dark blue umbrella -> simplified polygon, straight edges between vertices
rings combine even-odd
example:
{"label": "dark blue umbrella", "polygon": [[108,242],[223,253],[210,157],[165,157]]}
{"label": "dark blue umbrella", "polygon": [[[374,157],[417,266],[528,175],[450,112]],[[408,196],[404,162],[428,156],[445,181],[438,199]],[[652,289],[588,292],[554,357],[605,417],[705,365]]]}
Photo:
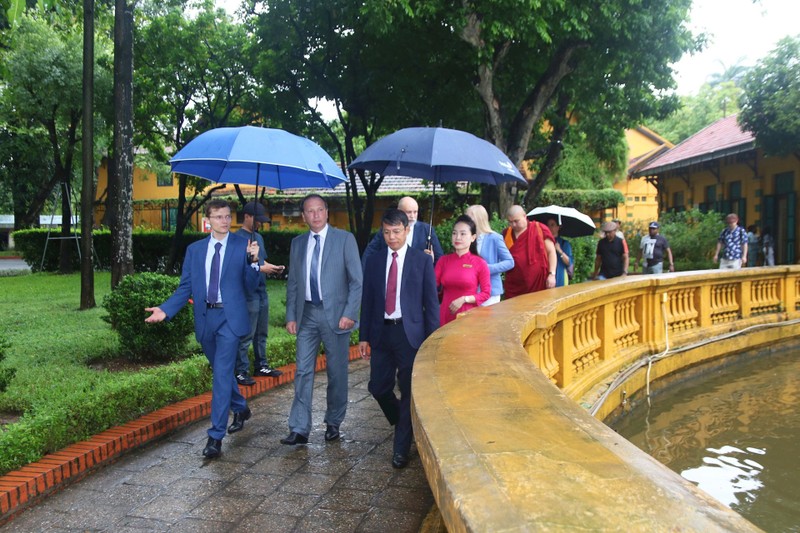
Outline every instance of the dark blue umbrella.
{"label": "dark blue umbrella", "polygon": [[333,188],[346,179],[341,169],[321,147],[312,141],[279,129],[245,126],[216,128],[203,133],[191,141],[170,160],[172,172],[196,176],[220,183],[242,184],[269,187],[281,190],[291,188]]}
{"label": "dark blue umbrella", "polygon": [[[414,127],[399,130],[377,141],[368,147],[350,164],[348,168],[367,170],[382,175],[399,175],[426,179],[434,183],[433,199],[435,200],[435,183],[466,181],[495,185],[516,181],[523,184],[528,183],[516,167],[504,153],[494,145],[467,132],[439,127]],[[431,220],[433,216],[433,203],[432,199]]]}
{"label": "dark blue umbrella", "polygon": [[496,185],[503,182],[514,181],[527,182],[516,167],[502,151],[494,145],[467,132],[439,127],[415,127],[402,129],[379,140],[368,147],[347,167],[367,170],[383,175],[398,175],[422,178],[437,183],[465,181]]}

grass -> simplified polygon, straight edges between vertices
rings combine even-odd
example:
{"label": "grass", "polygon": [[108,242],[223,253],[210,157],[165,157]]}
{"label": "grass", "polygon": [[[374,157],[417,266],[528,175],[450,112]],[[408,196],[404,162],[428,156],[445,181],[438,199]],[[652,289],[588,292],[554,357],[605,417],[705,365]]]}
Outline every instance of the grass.
{"label": "grass", "polygon": [[[83,311],[78,310],[80,299],[80,274],[60,275],[41,273],[3,278],[1,283],[3,294],[2,312],[4,333],[10,343],[4,365],[16,369],[16,374],[5,393],[0,394],[0,412],[20,414],[46,410],[66,396],[82,393],[89,394],[106,383],[124,379],[140,370],[132,367],[116,372],[106,371],[118,357],[118,339],[108,324],[100,318],[106,313],[102,306],[103,297],[110,291],[110,274],[106,272],[95,272],[95,288],[96,308]],[[284,330],[285,314],[285,282],[269,280],[268,285],[270,300],[270,334],[268,342],[268,353],[271,365],[278,366],[294,361],[294,338]],[[192,335],[190,350],[195,353],[201,352]]]}
{"label": "grass", "polygon": [[[84,311],[78,310],[80,298],[80,276],[42,273],[5,277],[0,281],[3,296],[1,309],[3,320],[0,338],[7,342],[3,366],[16,371],[4,393],[0,394],[0,475],[114,426],[122,424],[165,406],[210,390],[212,372],[193,337],[189,345],[189,353],[175,355],[176,362],[160,365],[135,365],[120,358],[117,335],[102,318],[106,313],[101,304],[110,287],[110,273],[98,271],[95,275],[95,297],[99,307]],[[269,281],[271,326],[268,342],[269,361],[276,367],[294,361],[294,339],[282,328],[285,317],[285,282]],[[147,314],[142,309],[142,321]]]}

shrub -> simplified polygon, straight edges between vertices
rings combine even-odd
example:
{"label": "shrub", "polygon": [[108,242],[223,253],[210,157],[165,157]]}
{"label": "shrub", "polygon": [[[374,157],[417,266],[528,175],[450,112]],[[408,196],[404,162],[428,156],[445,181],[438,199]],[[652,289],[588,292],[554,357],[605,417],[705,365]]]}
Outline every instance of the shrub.
{"label": "shrub", "polygon": [[[142,228],[135,228],[132,237],[134,268],[136,272],[162,272],[167,260],[174,236],[172,232]],[[16,250],[20,253],[33,272],[44,271],[59,271],[59,245],[49,244],[43,261],[43,251],[47,242],[48,229],[25,229],[14,232]],[[268,254],[268,258],[271,263],[288,265],[290,242],[301,232],[273,230],[260,232],[264,238]],[[111,261],[111,234],[106,228],[93,231],[93,242],[96,267],[100,269],[110,269]],[[178,252],[179,258],[178,269],[187,246],[193,242],[205,238],[208,234],[187,231],[183,235]],[[74,270],[79,271],[80,267],[78,253],[72,253],[72,265]]]}
{"label": "shrub", "polygon": [[[0,366],[0,392],[4,392],[15,373],[15,370],[10,368],[4,368]],[[6,355],[6,350],[10,345],[10,343],[2,332],[0,332],[0,365],[2,365]]]}
{"label": "shrub", "polygon": [[[662,213],[660,217],[660,233],[668,240],[673,255],[676,271],[683,271],[709,269],[715,267],[712,258],[719,234],[725,226],[724,215],[716,212],[701,213],[697,208],[692,210],[680,212]],[[639,253],[641,238],[647,234],[647,224],[637,225],[627,223],[622,226],[629,244],[631,266],[635,263]]]}
{"label": "shrub", "polygon": [[115,425],[121,424],[153,411],[163,406],[191,397],[209,390],[211,386],[211,373],[206,359],[201,355],[180,362],[127,375],[116,380],[98,383],[89,394],[81,390],[65,395],[43,409],[25,413],[17,423],[4,426],[0,434],[0,473],[4,473],[39,459],[45,454],[54,452],[74,442],[88,438]]}
{"label": "shrub", "polygon": [[115,290],[103,299],[103,307],[109,313],[102,318],[118,333],[120,341],[120,352],[133,360],[168,361],[185,353],[188,341],[188,336],[193,330],[193,318],[189,305],[169,320],[156,324],[148,324],[144,321],[147,315],[144,308],[155,306],[169,298],[179,283],[178,278],[152,273],[143,273],[125,277]]}

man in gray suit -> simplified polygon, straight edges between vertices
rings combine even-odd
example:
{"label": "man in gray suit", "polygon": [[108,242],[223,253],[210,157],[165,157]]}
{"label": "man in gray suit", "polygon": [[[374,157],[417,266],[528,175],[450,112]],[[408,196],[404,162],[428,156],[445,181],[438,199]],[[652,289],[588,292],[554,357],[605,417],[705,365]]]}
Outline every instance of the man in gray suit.
{"label": "man in gray suit", "polygon": [[287,285],[286,312],[286,330],[296,337],[296,357],[295,394],[288,421],[290,434],[280,442],[289,445],[307,444],[312,425],[312,399],[316,357],[320,350],[320,342],[324,343],[327,361],[327,400],[325,441],[334,441],[340,437],[339,427],[346,414],[348,383],[348,357],[350,333],[356,327],[362,293],[362,269],[356,242],[353,234],[328,226],[328,205],[318,194],[310,194],[302,201],[302,216],[311,231],[293,239],[290,250],[290,267]]}

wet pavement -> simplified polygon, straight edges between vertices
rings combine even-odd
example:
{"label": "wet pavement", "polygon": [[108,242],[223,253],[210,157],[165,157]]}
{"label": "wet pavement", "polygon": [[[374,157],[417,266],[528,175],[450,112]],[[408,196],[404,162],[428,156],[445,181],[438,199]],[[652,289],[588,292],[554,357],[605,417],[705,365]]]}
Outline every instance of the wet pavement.
{"label": "wet pavement", "polygon": [[9,271],[23,270],[30,271],[30,268],[26,262],[20,258],[16,257],[0,257],[0,271],[8,270]]}
{"label": "wet pavement", "polygon": [[359,360],[350,363],[350,387],[348,411],[339,441],[328,443],[324,441],[325,372],[317,373],[314,396],[314,427],[308,445],[291,447],[278,442],[289,433],[286,422],[293,395],[293,384],[276,387],[249,402],[253,415],[241,432],[225,437],[221,457],[210,462],[200,455],[207,439],[208,418],[192,423],[161,440],[138,449],[44,499],[0,528],[2,532],[112,531],[117,532],[153,531],[188,532],[268,531],[273,532],[418,532],[434,502],[415,447],[408,467],[399,471],[391,467],[392,429],[368,391],[369,363]]}

